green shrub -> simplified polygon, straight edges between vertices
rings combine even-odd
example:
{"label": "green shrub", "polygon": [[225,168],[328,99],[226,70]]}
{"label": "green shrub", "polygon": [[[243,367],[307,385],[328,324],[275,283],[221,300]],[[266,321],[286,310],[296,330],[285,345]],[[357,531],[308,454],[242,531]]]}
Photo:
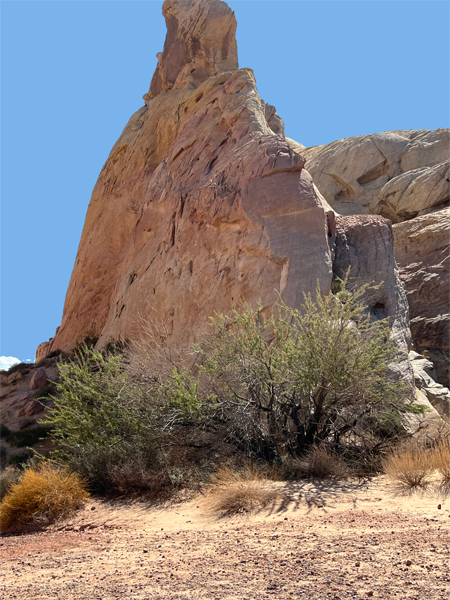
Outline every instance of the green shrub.
{"label": "green shrub", "polygon": [[318,288],[316,301],[307,295],[300,311],[291,308],[280,301],[267,317],[261,308],[253,309],[246,303],[233,308],[231,315],[216,315],[212,320],[213,332],[206,341],[197,347],[201,374],[209,376],[210,388],[241,440],[247,440],[248,447],[269,458],[280,459],[285,455],[304,455],[312,446],[326,443],[329,447],[342,448],[350,445],[378,447],[383,440],[399,434],[406,413],[423,411],[415,405],[411,388],[393,379],[389,372],[389,365],[398,360],[398,351],[391,339],[391,332],[386,321],[373,321],[361,301],[368,285],[351,294],[342,282],[340,292],[322,297]]}
{"label": "green shrub", "polygon": [[[55,406],[49,413],[44,423],[52,428],[51,437],[57,447],[52,453],[53,458],[67,465],[87,479],[92,490],[108,494],[143,491],[151,495],[167,494],[170,489],[180,487],[181,480],[190,478],[192,469],[180,455],[183,432],[178,429],[189,422],[197,422],[201,411],[201,404],[196,381],[189,372],[174,368],[167,377],[140,381],[131,375],[125,357],[120,354],[103,354],[91,347],[83,346],[71,362],[59,365],[61,379],[56,383],[57,395],[53,397]],[[178,474],[175,478],[170,474],[174,467]]]}

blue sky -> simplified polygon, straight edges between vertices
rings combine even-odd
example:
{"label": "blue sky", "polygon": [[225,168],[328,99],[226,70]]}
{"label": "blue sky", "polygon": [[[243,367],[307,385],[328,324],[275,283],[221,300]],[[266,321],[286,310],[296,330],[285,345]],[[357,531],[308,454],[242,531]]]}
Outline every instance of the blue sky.
{"label": "blue sky", "polygon": [[[165,37],[165,26],[161,11],[162,1],[39,1],[2,0],[1,7],[1,355],[33,360],[36,346],[51,337],[61,320],[64,299],[92,189],[112,146],[133,113],[143,104],[142,95],[146,93]],[[265,101],[275,105],[286,124],[286,134],[307,146],[328,143],[340,138],[393,129],[432,129],[449,126],[449,4],[445,1],[253,1],[229,1],[238,21],[239,66],[254,68],[260,94]]]}

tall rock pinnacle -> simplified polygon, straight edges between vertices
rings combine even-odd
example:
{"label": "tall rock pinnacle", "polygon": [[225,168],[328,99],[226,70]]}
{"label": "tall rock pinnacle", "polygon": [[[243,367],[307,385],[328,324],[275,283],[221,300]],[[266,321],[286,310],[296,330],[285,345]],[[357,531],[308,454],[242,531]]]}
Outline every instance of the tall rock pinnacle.
{"label": "tall rock pinnacle", "polygon": [[167,34],[163,52],[158,54],[158,63],[149,89],[149,98],[153,98],[161,92],[176,87],[180,87],[190,82],[195,88],[209,77],[220,72],[238,70],[237,47],[235,36],[237,24],[233,13],[226,3],[219,0],[165,0],[163,7],[163,14],[166,20]]}
{"label": "tall rock pinnacle", "polygon": [[251,69],[238,69],[234,14],[221,0],[166,0],[163,7],[168,29],[166,41],[143,106],[131,118],[104,165],[94,188],[66,298],[62,322],[54,339],[38,348],[37,359],[58,348],[68,350],[86,336],[98,338],[100,347],[113,340],[137,337],[142,319],[163,320],[172,344],[187,344],[201,335],[214,311],[229,311],[231,302],[243,297],[268,309],[276,302],[278,293],[291,306],[300,307],[304,292],[314,293],[318,282],[323,293],[329,291],[334,274],[340,275],[353,264],[357,280],[385,282],[367,302],[390,317],[399,345],[406,347],[409,334],[406,301],[396,272],[390,223],[381,217],[338,218],[317,190],[304,166],[300,145],[285,138],[283,123],[274,108],[261,100]]}

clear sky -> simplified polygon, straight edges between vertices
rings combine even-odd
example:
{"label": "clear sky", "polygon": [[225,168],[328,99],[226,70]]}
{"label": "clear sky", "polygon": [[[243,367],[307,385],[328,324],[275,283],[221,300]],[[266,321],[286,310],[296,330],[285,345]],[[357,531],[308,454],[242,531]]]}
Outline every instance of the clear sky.
{"label": "clear sky", "polygon": [[[142,95],[147,92],[156,63],[155,53],[162,50],[166,31],[161,11],[162,1],[41,1],[1,0],[1,16],[1,355],[33,360],[36,345],[52,337],[61,320],[64,299],[93,186],[111,148],[132,114],[143,105]],[[394,129],[432,129],[449,126],[449,3],[445,1],[261,1],[229,1],[238,21],[237,37],[240,66],[254,69],[261,98],[275,106],[286,124],[286,134],[307,146],[323,144],[345,137]]]}

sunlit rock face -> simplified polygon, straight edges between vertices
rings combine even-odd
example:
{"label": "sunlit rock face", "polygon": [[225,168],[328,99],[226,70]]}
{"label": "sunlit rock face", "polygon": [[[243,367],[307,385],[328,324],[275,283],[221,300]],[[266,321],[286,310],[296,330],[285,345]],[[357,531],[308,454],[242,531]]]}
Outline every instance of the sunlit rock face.
{"label": "sunlit rock face", "polygon": [[385,216],[393,222],[395,257],[408,300],[412,337],[415,349],[426,354],[435,363],[437,381],[446,386],[450,385],[449,369],[450,315],[449,307],[450,291],[450,175],[450,132],[447,128],[433,131],[393,131],[339,140],[328,145],[304,149],[302,153],[306,160],[306,167],[313,177],[315,183],[333,209],[342,215],[377,214]]}
{"label": "sunlit rock face", "polygon": [[[163,321],[171,344],[184,344],[196,339],[206,330],[209,316],[215,311],[229,311],[231,302],[243,298],[268,308],[276,302],[278,293],[291,306],[300,307],[304,292],[314,293],[318,282],[323,293],[330,291],[336,247],[341,249],[339,268],[358,265],[355,283],[370,280],[374,265],[366,258],[373,255],[373,242],[377,247],[376,263],[383,272],[384,282],[379,301],[394,325],[399,345],[406,349],[409,335],[407,316],[403,310],[404,296],[393,257],[392,231],[389,222],[381,217],[365,216],[364,229],[370,235],[354,238],[355,223],[340,216],[337,229],[336,215],[318,191],[304,165],[303,146],[285,137],[283,122],[274,109],[259,97],[252,70],[238,68],[234,13],[220,0],[167,0],[162,7],[169,32],[143,107],[131,118],[104,165],[92,195],[67,295],[62,322],[53,340],[38,348],[38,358],[58,348],[68,350],[86,336],[98,338],[100,348],[112,340],[131,339],[138,334],[142,319]],[[375,242],[381,230],[383,244]],[[343,247],[352,248],[343,258]]]}

